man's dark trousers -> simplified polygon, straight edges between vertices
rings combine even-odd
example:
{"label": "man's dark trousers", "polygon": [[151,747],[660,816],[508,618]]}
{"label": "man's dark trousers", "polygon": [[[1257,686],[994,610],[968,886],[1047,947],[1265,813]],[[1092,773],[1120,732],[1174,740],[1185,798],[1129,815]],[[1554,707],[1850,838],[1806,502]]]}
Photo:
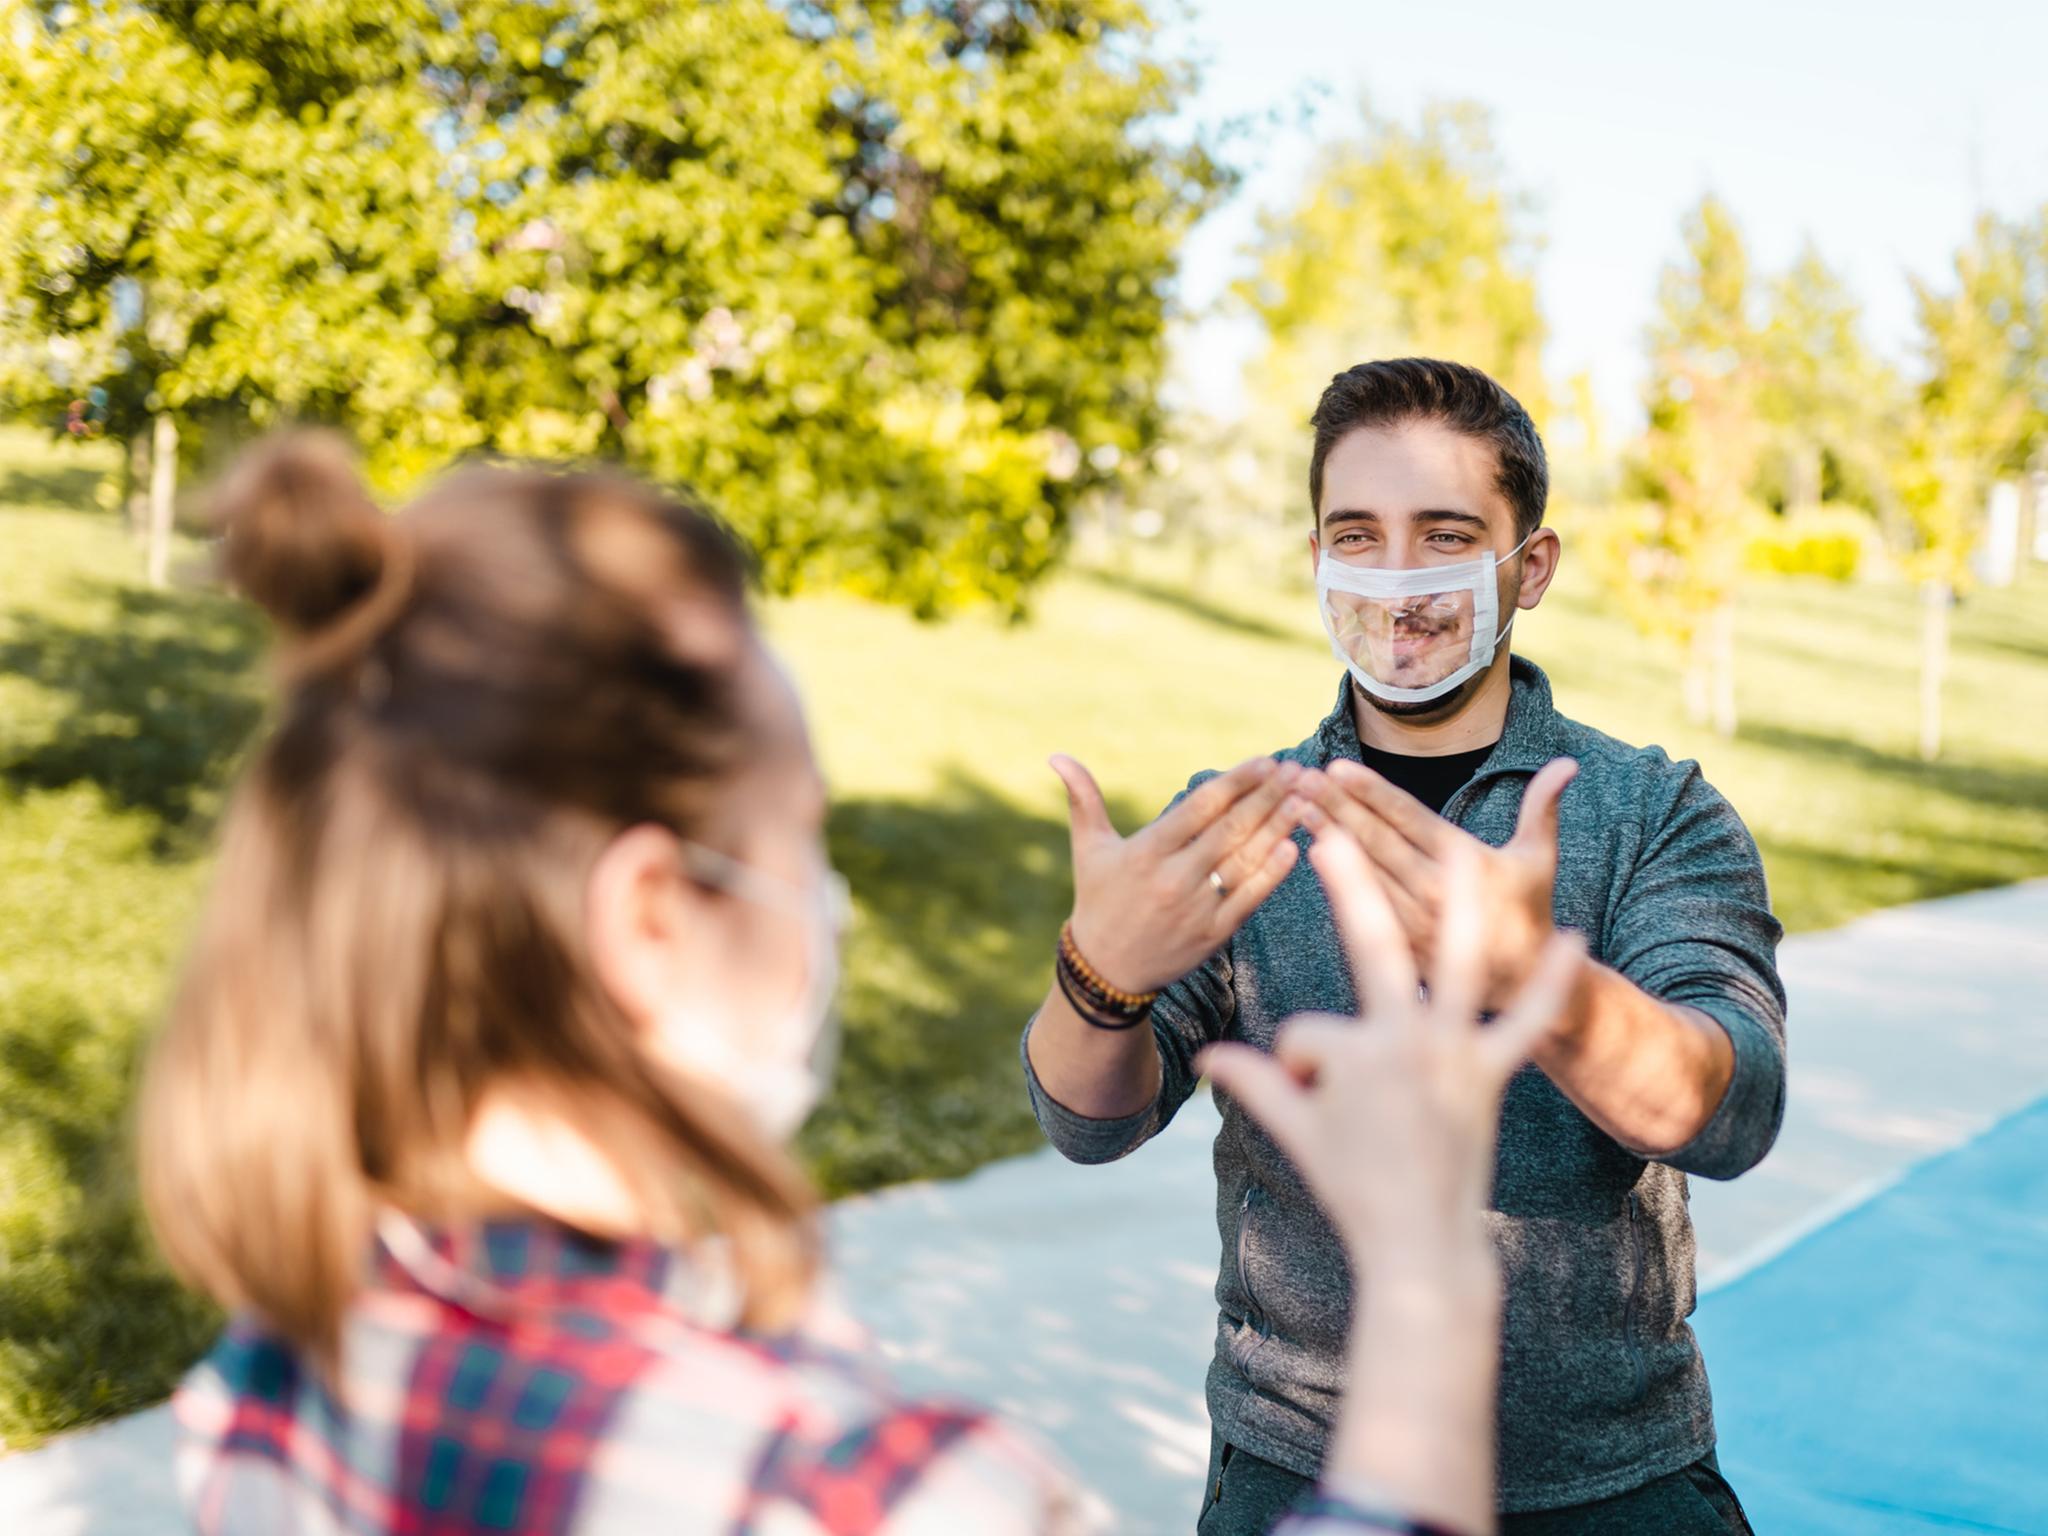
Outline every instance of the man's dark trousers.
{"label": "man's dark trousers", "polygon": [[[1697,1462],[1628,1493],[1569,1508],[1502,1516],[1499,1536],[1754,1536],[1734,1492],[1720,1473],[1712,1452]],[[1210,1464],[1196,1536],[1262,1536],[1311,1484],[1311,1480],[1229,1445],[1212,1435]]]}

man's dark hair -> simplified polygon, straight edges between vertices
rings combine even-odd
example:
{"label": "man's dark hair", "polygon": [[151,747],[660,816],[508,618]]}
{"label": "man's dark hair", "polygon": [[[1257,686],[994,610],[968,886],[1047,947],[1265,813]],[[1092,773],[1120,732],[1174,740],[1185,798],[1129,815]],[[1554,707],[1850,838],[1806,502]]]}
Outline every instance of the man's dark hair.
{"label": "man's dark hair", "polygon": [[1544,447],[1530,417],[1518,401],[1484,372],[1466,365],[1436,359],[1406,358],[1363,363],[1336,375],[1321,396],[1311,420],[1315,435],[1309,474],[1312,511],[1319,519],[1325,460],[1338,441],[1356,428],[1397,426],[1410,421],[1432,421],[1493,446],[1497,460],[1496,485],[1515,510],[1517,536],[1525,537],[1541,524],[1547,500],[1548,474]]}

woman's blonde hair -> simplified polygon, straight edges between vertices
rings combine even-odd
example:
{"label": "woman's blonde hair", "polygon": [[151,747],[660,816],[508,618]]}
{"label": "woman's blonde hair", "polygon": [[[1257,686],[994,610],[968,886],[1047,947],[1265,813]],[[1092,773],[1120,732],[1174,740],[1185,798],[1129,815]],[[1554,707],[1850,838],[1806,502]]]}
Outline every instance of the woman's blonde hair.
{"label": "woman's blonde hair", "polygon": [[716,1232],[729,1242],[750,1325],[775,1327],[792,1318],[815,1267],[812,1192],[787,1156],[717,1100],[655,1065],[594,977],[585,952],[582,891],[592,860],[622,828],[653,821],[692,836],[713,795],[755,746],[737,665],[752,642],[741,553],[710,517],[620,476],[497,468],[461,471],[394,518],[374,507],[339,440],[300,432],[258,446],[233,471],[218,498],[228,575],[277,620],[282,696],[274,728],[256,749],[228,808],[211,896],[144,1085],[138,1141],[143,1199],[162,1247],[178,1272],[230,1308],[248,1308],[327,1365],[338,1363],[342,1316],[366,1272],[377,1208],[387,1202],[432,1221],[464,1221],[493,1208],[466,1168],[464,1141],[485,1088],[516,1083],[597,1140],[668,1234]]}

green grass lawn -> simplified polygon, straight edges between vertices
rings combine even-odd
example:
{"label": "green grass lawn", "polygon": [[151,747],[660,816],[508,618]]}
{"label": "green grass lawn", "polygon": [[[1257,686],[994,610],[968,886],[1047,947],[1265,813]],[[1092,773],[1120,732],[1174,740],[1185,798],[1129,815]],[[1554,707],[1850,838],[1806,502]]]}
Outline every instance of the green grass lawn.
{"label": "green grass lawn", "polygon": [[[1092,765],[1127,827],[1153,813],[1194,771],[1300,740],[1328,708],[1337,680],[1305,587],[1259,574],[1269,562],[1212,563],[1209,584],[1191,586],[1174,556],[1148,555],[1124,570],[1078,569],[1049,586],[1028,625],[974,617],[934,628],[856,601],[826,597],[770,606],[767,625],[802,679],[835,798],[832,844],[859,900],[844,997],[849,1039],[839,1089],[804,1137],[813,1170],[831,1193],[962,1171],[1037,1144],[1014,1066],[1017,1031],[1047,979],[1045,959],[1068,900],[1063,799],[1044,758],[1064,749]],[[115,519],[92,509],[96,468],[0,432],[0,1439],[12,1446],[155,1399],[203,1342],[213,1321],[160,1277],[134,1225],[125,1165],[125,1111],[138,1042],[160,1000],[204,881],[206,831],[238,749],[261,712],[259,629],[238,605],[202,589],[156,595],[139,586],[140,554]],[[1876,907],[2048,873],[2048,580],[1974,598],[1957,612],[1946,760],[1926,766],[1914,757],[1918,604],[1907,591],[1759,580],[1741,608],[1742,732],[1726,742],[1682,725],[1671,661],[1605,611],[1568,562],[1559,590],[1516,628],[1517,644],[1550,669],[1562,708],[1616,734],[1700,759],[1760,837],[1780,911],[1793,929],[1827,926]]]}

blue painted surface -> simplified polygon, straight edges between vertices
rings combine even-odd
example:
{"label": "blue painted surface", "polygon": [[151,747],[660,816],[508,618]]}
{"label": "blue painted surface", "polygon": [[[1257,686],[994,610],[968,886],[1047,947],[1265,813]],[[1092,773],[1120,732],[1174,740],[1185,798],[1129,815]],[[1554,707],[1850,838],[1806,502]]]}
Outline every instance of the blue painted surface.
{"label": "blue painted surface", "polygon": [[1702,1300],[1695,1321],[1714,1387],[1722,1464],[1763,1536],[1919,1536],[1923,1533],[1992,1532],[2048,1536],[2048,1099],[2042,1099],[1963,1147],[1922,1164],[1891,1189]]}

